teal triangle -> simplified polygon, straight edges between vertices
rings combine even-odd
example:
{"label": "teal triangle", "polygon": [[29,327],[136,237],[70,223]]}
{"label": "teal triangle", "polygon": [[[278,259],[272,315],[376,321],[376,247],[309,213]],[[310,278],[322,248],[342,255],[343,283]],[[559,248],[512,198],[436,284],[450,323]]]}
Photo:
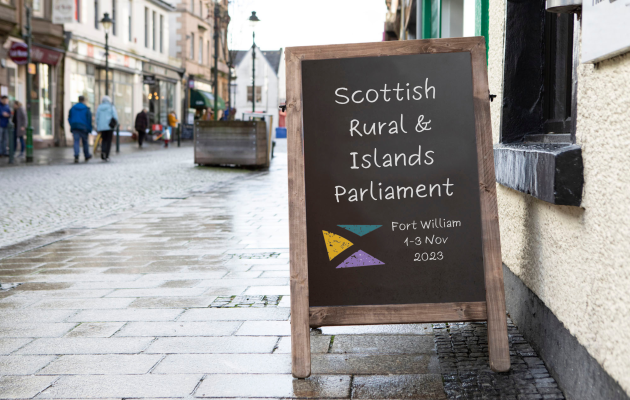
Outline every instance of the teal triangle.
{"label": "teal triangle", "polygon": [[370,232],[375,230],[382,226],[383,225],[338,225],[338,226],[356,234],[359,236],[363,236]]}

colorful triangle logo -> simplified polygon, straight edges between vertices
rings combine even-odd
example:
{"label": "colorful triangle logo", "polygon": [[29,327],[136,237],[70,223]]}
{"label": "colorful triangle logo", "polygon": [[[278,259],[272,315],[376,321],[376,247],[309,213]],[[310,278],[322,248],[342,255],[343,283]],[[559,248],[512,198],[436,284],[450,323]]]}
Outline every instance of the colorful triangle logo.
{"label": "colorful triangle logo", "polygon": [[359,267],[363,266],[384,265],[384,263],[363,251],[364,250],[359,250],[353,254],[344,261],[338,266],[336,268],[340,268]]}
{"label": "colorful triangle logo", "polygon": [[346,239],[336,234],[327,231],[323,231],[324,238],[326,243],[326,247],[328,252],[329,260],[331,260],[346,249],[352,246],[354,244]]}
{"label": "colorful triangle logo", "polygon": [[381,227],[383,225],[338,225],[338,226],[356,234],[359,236],[363,236],[370,232],[371,232]]}

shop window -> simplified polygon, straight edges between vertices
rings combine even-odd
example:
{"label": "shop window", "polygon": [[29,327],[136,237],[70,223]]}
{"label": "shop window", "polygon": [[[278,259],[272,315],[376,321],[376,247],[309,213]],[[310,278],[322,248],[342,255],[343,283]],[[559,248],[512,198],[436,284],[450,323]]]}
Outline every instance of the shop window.
{"label": "shop window", "polygon": [[144,44],[146,48],[149,48],[149,11],[147,7],[145,7],[144,12]]}
{"label": "shop window", "polygon": [[82,9],[81,4],[81,0],[74,0],[75,9],[75,13],[74,17],[75,21],[80,23],[81,21],[81,13]]}
{"label": "shop window", "polygon": [[154,10],[152,13],[152,48],[155,52],[156,48],[156,41],[157,43],[156,36],[156,31],[157,27],[156,18],[156,13]]}
{"label": "shop window", "polygon": [[544,2],[530,1],[508,1],[506,5],[505,43],[500,135],[501,143],[495,146],[495,170],[498,183],[554,204],[580,206],[584,181],[581,147],[575,144],[575,125],[577,85],[577,63],[574,37],[579,37],[579,25],[572,14],[554,14],[546,12]]}
{"label": "shop window", "polygon": [[132,13],[132,1],[130,0],[128,2],[128,41],[132,42]]}
{"label": "shop window", "polygon": [[99,28],[99,2],[98,0],[94,0],[94,26],[97,31]]}
{"label": "shop window", "polygon": [[[262,87],[260,86],[256,86],[256,103],[257,103],[261,102],[262,98]],[[252,86],[248,86],[247,89],[247,100],[248,102],[252,102]]]}

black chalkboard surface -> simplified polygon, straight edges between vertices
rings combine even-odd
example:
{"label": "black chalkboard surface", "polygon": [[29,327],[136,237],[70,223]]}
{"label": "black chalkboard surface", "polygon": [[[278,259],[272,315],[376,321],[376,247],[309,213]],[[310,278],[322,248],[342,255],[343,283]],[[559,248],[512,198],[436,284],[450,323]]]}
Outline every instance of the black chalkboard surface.
{"label": "black chalkboard surface", "polygon": [[311,306],[369,305],[484,301],[485,297],[473,90],[470,52],[317,60],[302,61],[303,117],[309,296]]}
{"label": "black chalkboard surface", "polygon": [[496,372],[508,371],[510,366],[493,153],[485,41],[484,37],[470,37],[286,48],[288,172],[289,196],[292,376],[300,379],[311,374],[310,328],[325,326],[476,321],[488,321],[489,367]]}

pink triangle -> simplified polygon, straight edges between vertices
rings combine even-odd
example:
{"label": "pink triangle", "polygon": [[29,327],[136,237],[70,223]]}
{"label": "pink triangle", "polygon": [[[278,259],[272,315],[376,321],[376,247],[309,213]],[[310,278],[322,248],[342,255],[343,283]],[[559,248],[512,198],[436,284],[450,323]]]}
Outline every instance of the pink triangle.
{"label": "pink triangle", "polygon": [[384,263],[363,251],[359,250],[353,254],[340,264],[337,268],[344,268],[366,266],[379,265],[383,265]]}

